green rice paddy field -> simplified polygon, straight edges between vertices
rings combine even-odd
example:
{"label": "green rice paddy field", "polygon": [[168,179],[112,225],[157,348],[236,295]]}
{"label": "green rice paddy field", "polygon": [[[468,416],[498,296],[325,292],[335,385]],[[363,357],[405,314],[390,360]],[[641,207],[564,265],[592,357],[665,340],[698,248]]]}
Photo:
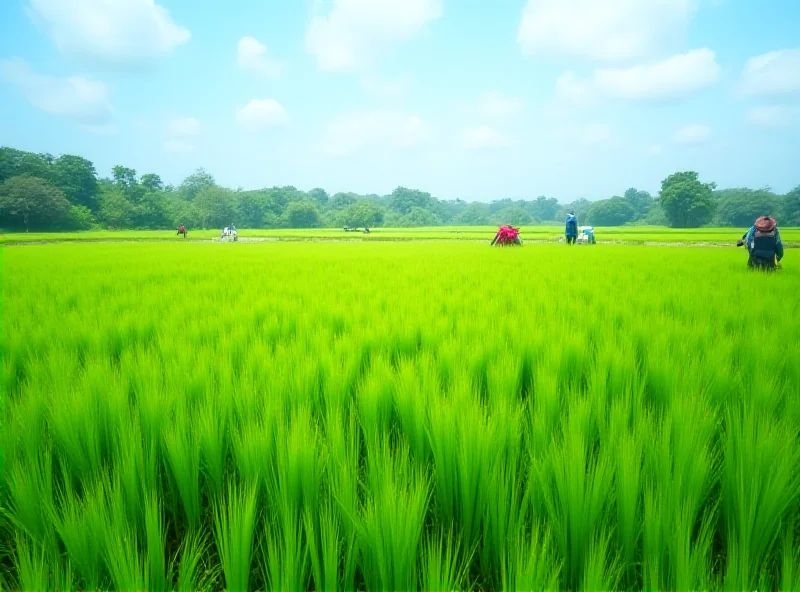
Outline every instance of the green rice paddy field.
{"label": "green rice paddy field", "polygon": [[[438,240],[462,240],[490,242],[497,230],[496,226],[443,226],[426,228],[373,228],[368,235],[361,232],[345,232],[341,229],[239,229],[240,240],[329,240],[333,239],[365,241]],[[662,227],[627,226],[619,227],[596,228],[598,243],[669,244],[713,244],[733,246],[747,229],[724,228],[677,229]],[[11,244],[37,242],[106,241],[162,241],[183,240],[174,230],[146,231],[97,231],[54,233],[20,233],[0,234],[0,243]],[[533,226],[521,228],[521,237],[528,242],[557,242],[563,235],[563,226]],[[187,241],[207,241],[219,238],[221,230],[197,230],[189,228]],[[800,228],[780,228],[783,242],[792,246],[800,246]]]}
{"label": "green rice paddy field", "polygon": [[[644,246],[531,244],[505,250],[469,241],[212,243],[212,242],[79,243],[6,246],[2,252],[2,426],[0,430],[0,588],[7,590],[348,590],[800,590],[800,256],[789,248],[781,271],[770,275],[747,271],[743,250]],[[743,231],[728,232],[723,240],[734,243]]]}

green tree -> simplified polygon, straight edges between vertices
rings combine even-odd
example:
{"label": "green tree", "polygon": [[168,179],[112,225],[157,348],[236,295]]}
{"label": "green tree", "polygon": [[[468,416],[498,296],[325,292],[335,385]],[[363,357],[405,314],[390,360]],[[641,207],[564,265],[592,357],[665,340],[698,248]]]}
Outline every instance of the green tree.
{"label": "green tree", "polygon": [[531,216],[522,208],[518,206],[509,206],[494,213],[491,218],[493,224],[499,225],[508,224],[518,226],[530,224],[532,220]]}
{"label": "green tree", "polygon": [[457,219],[458,223],[464,225],[473,226],[488,225],[490,221],[489,214],[489,208],[488,204],[478,202],[474,202],[467,205],[460,213]]}
{"label": "green tree", "polygon": [[534,217],[540,220],[547,220],[551,221],[556,219],[560,208],[560,205],[555,198],[547,198],[544,196],[538,196],[532,205],[532,212]]}
{"label": "green tree", "polygon": [[231,190],[215,186],[202,189],[194,199],[194,203],[200,215],[202,228],[221,228],[234,222],[235,213],[234,202],[234,194]]}
{"label": "green tree", "polygon": [[147,189],[139,183],[135,169],[118,165],[112,168],[112,173],[115,187],[122,192],[127,200],[133,205],[138,205]]}
{"label": "green tree", "polygon": [[716,210],[716,222],[724,226],[749,227],[758,216],[765,215],[772,215],[777,217],[780,206],[780,199],[770,191],[764,190],[755,190],[744,188],[733,188],[712,193],[717,201]]}
{"label": "green tree", "polygon": [[330,206],[335,210],[342,210],[358,202],[359,198],[357,194],[349,192],[344,194],[340,192],[333,196],[330,201]]}
{"label": "green tree", "polygon": [[314,188],[308,192],[308,197],[315,202],[318,206],[323,207],[327,205],[329,200],[329,196],[327,192],[323,189],[319,188]]}
{"label": "green tree", "polygon": [[243,228],[259,228],[263,227],[264,221],[264,213],[266,206],[267,196],[262,191],[247,191],[236,194],[236,207],[237,219]]}
{"label": "green tree", "polygon": [[654,198],[653,204],[643,222],[648,225],[655,226],[668,226],[669,222],[659,200]]}
{"label": "green tree", "polygon": [[91,228],[95,225],[95,219],[93,214],[86,206],[76,206],[74,205],[69,208],[64,227],[65,229],[74,230],[87,230]]}
{"label": "green tree", "polygon": [[101,192],[100,203],[99,218],[109,229],[120,229],[132,227],[134,221],[135,207],[128,201],[121,187],[115,185],[106,188]]}
{"label": "green tree", "polygon": [[437,226],[441,224],[440,220],[434,213],[427,209],[421,207],[415,206],[407,214],[400,217],[399,220],[399,225],[402,227],[418,227]]}
{"label": "green tree", "polygon": [[266,221],[268,212],[272,214],[276,219],[283,219],[285,222],[285,214],[287,206],[291,203],[299,201],[306,202],[308,201],[307,195],[303,192],[298,190],[292,186],[286,186],[282,187],[273,187],[265,190],[264,212]]}
{"label": "green tree", "polygon": [[574,212],[579,220],[587,220],[589,211],[593,203],[587,199],[583,198],[580,198],[560,208],[558,216],[558,221],[563,221],[569,212]]}
{"label": "green tree", "polygon": [[95,212],[99,208],[98,195],[98,186],[95,168],[92,162],[79,156],[71,155],[62,155],[53,162],[54,184],[63,191],[68,200],[74,205],[83,206]]}
{"label": "green tree", "polygon": [[348,207],[344,212],[342,218],[343,223],[349,227],[369,227],[378,225],[383,222],[384,213],[381,207],[371,201],[363,200]]}
{"label": "green tree", "polygon": [[24,228],[26,232],[32,229],[37,230],[50,230],[63,226],[69,213],[70,205],[63,192],[42,179],[25,175],[11,177],[5,180],[0,187],[0,227],[19,228]]}
{"label": "green tree", "polygon": [[170,218],[167,211],[166,202],[162,193],[155,191],[146,191],[135,207],[134,216],[134,222],[137,227],[142,228],[162,229],[171,227]]}
{"label": "green tree", "polygon": [[435,200],[434,212],[440,219],[443,224],[456,224],[461,213],[466,209],[469,204],[461,199],[455,200]]}
{"label": "green tree", "polygon": [[392,193],[390,203],[390,208],[402,215],[408,214],[415,208],[425,209],[432,212],[435,200],[429,193],[413,189],[409,189],[402,187],[397,187]]}
{"label": "green tree", "polygon": [[315,205],[310,202],[293,201],[286,207],[285,217],[286,225],[290,228],[314,228],[320,226],[320,220],[319,213]]}
{"label": "green tree", "polygon": [[42,179],[51,183],[54,181],[53,162],[53,157],[47,154],[36,154],[7,147],[0,148],[0,183],[11,177],[18,176],[28,176]]}
{"label": "green tree", "polygon": [[112,174],[115,184],[124,189],[131,187],[137,183],[136,171],[137,170],[119,165],[115,165],[112,170]]}
{"label": "green tree", "polygon": [[202,227],[202,219],[197,207],[194,202],[187,201],[182,198],[176,193],[166,194],[165,209],[166,215],[170,222],[170,227],[176,228],[184,224],[188,229]]}
{"label": "green tree", "polygon": [[635,213],[633,209],[626,199],[620,196],[616,196],[609,199],[595,202],[590,208],[588,214],[588,220],[591,225],[598,226],[621,226],[634,219]]}
{"label": "green tree", "polygon": [[145,190],[153,192],[158,192],[164,190],[163,182],[159,175],[150,173],[141,176],[140,181],[140,185],[145,188]]}
{"label": "green tree", "polygon": [[653,199],[650,193],[646,191],[640,191],[634,188],[630,188],[625,191],[624,198],[634,211],[634,220],[639,220],[645,218],[653,204]]}
{"label": "green tree", "polygon": [[711,222],[714,214],[715,203],[712,193],[715,187],[715,183],[701,183],[697,172],[685,171],[672,174],[662,181],[660,196],[661,205],[671,226],[677,228],[694,228],[703,226]]}
{"label": "green tree", "polygon": [[519,203],[507,198],[496,200],[492,201],[489,205],[489,213],[493,214],[503,209],[508,207],[512,207],[519,204]]}
{"label": "green tree", "polygon": [[782,216],[784,219],[781,223],[786,226],[800,226],[800,184],[784,196]]}
{"label": "green tree", "polygon": [[213,176],[202,168],[199,168],[192,174],[186,177],[180,186],[179,191],[184,198],[189,201],[193,201],[202,190],[216,187],[216,182]]}

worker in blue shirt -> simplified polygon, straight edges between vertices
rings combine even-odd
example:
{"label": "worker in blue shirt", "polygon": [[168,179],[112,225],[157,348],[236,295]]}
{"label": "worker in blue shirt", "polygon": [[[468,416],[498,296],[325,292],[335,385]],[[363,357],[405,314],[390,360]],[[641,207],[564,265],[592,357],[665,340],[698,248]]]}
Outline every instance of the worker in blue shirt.
{"label": "worker in blue shirt", "polygon": [[748,267],[758,269],[775,269],[777,263],[783,258],[784,250],[779,231],[775,220],[769,216],[760,216],[753,225],[737,244],[738,246],[745,245],[749,254]]}
{"label": "worker in blue shirt", "polygon": [[578,232],[578,225],[577,218],[574,212],[570,212],[567,217],[565,227],[565,232],[567,244],[575,244],[577,238]]}

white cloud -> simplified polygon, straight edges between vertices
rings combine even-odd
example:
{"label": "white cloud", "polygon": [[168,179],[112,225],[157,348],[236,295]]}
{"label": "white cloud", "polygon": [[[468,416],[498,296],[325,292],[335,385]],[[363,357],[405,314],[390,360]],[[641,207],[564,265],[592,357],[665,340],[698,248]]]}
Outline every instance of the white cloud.
{"label": "white cloud", "polygon": [[496,91],[488,91],[481,95],[477,101],[476,110],[482,117],[490,119],[507,119],[512,118],[519,114],[522,110],[524,105],[523,101],[517,97],[504,95]]}
{"label": "white cloud", "polygon": [[162,57],[189,40],[190,32],[174,22],[166,9],[152,0],[29,0],[31,15],[45,30],[58,49],[66,53],[108,64],[129,66],[146,64]]}
{"label": "white cloud", "polygon": [[559,99],[575,104],[588,104],[596,99],[603,98],[637,101],[677,99],[691,94],[716,83],[721,76],[721,69],[716,60],[715,53],[708,49],[699,49],[676,55],[660,61],[640,66],[620,69],[604,68],[595,70],[589,78],[581,79],[571,72],[564,73],[556,80],[556,93]]}
{"label": "white cloud", "polygon": [[197,136],[201,133],[202,127],[199,121],[193,117],[178,117],[169,121],[167,125],[167,134],[172,137],[192,137]]}
{"label": "white cloud", "polygon": [[394,111],[377,110],[346,114],[335,119],[329,124],[323,138],[323,149],[329,154],[336,156],[345,156],[364,149],[377,150],[395,150],[416,147],[430,140],[432,136],[432,130],[423,120],[414,115],[409,115]]}
{"label": "white cloud", "polygon": [[103,124],[111,117],[112,109],[108,95],[108,88],[104,83],[79,76],[73,76],[65,78],[58,78],[37,73],[23,59],[14,59],[10,60],[0,60],[0,75],[19,89],[34,106],[50,114],[70,118],[85,124]]}
{"label": "white cloud", "polygon": [[800,48],[774,51],[751,58],[746,62],[740,86],[740,90],[744,95],[753,97],[782,96],[800,94]]}
{"label": "white cloud", "polygon": [[517,40],[525,54],[532,55],[585,58],[601,61],[622,61],[650,57],[665,49],[672,47],[682,36],[695,11],[695,0],[568,0],[528,0],[523,10]]}
{"label": "white cloud", "polygon": [[196,146],[192,143],[180,140],[166,140],[163,145],[163,147],[166,152],[177,153],[191,153],[196,151]]}
{"label": "white cloud", "polygon": [[262,129],[266,127],[283,125],[289,123],[289,117],[283,106],[278,102],[270,97],[265,99],[253,99],[245,106],[239,109],[236,114],[236,120],[239,125],[254,130]]}
{"label": "white cloud", "polygon": [[470,128],[463,131],[462,136],[462,141],[464,146],[471,149],[496,149],[509,147],[512,143],[511,139],[489,126],[481,126]]}
{"label": "white cloud", "polygon": [[687,95],[714,84],[720,78],[721,68],[717,63],[715,53],[708,49],[700,49],[673,56],[662,61],[647,65],[623,70],[607,69],[597,70],[594,74],[595,85],[609,97],[632,100],[652,100],[676,98]]}
{"label": "white cloud", "polygon": [[353,71],[368,66],[393,47],[414,37],[427,25],[442,15],[442,0],[332,0],[333,5],[327,15],[313,16],[306,35],[306,47],[316,58],[320,69],[331,71]]}
{"label": "white cloud", "polygon": [[711,132],[710,128],[706,125],[700,124],[690,124],[679,129],[675,132],[674,139],[677,143],[692,144],[696,144],[705,142],[710,138]]}
{"label": "white cloud", "polygon": [[237,46],[237,63],[239,68],[245,71],[266,77],[277,77],[283,72],[283,64],[278,60],[272,56],[267,46],[261,43],[253,37],[245,36],[240,39]]}
{"label": "white cloud", "polygon": [[584,129],[582,134],[584,143],[589,144],[599,144],[608,141],[612,136],[612,127],[606,124],[589,124]]}
{"label": "white cloud", "polygon": [[747,114],[747,121],[752,124],[767,127],[777,128],[790,126],[800,122],[800,107],[794,106],[764,105],[752,107]]}
{"label": "white cloud", "polygon": [[569,71],[564,73],[557,78],[555,90],[557,98],[565,102],[576,105],[587,105],[592,103],[595,99],[592,79],[581,79],[573,72]]}

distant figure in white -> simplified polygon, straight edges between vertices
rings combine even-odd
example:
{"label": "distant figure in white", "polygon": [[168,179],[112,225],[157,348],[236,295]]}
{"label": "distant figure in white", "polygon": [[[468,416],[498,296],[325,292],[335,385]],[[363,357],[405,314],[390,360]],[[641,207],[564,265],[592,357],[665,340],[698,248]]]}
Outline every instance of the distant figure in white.
{"label": "distant figure in white", "polygon": [[231,226],[226,226],[223,230],[221,235],[220,240],[224,242],[234,241],[238,241],[238,233],[234,225],[229,225]]}

